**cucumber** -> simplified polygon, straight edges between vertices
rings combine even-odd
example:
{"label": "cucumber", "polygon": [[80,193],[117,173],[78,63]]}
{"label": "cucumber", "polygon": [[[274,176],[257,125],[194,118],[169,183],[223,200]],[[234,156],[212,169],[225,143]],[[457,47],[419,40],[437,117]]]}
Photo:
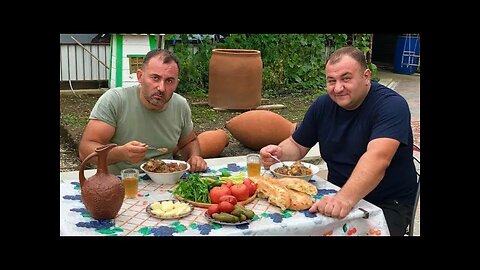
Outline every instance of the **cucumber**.
{"label": "cucumber", "polygon": [[224,212],[220,213],[216,213],[212,215],[213,218],[218,221],[230,223],[235,223],[239,222],[239,218],[236,216],[227,213],[223,213]]}

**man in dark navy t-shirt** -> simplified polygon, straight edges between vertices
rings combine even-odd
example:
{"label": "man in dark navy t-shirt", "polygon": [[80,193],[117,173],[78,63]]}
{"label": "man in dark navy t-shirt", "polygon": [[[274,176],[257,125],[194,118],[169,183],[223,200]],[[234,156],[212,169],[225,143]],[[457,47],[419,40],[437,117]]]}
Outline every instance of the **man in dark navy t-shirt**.
{"label": "man in dark navy t-shirt", "polygon": [[260,150],[263,164],[267,169],[274,161],[269,154],[276,156],[282,160],[300,160],[319,141],[320,152],[328,167],[328,180],[342,188],[333,196],[324,196],[315,202],[309,211],[340,219],[345,217],[362,198],[378,206],[383,210],[391,235],[404,235],[411,218],[417,187],[415,168],[413,161],[413,139],[410,121],[410,110],[404,98],[394,91],[380,84],[371,81],[371,72],[367,67],[364,52],[352,47],[345,47],[337,50],[329,58],[325,67],[328,93],[317,98],[309,108],[299,128],[288,138],[278,145],[268,145]]}

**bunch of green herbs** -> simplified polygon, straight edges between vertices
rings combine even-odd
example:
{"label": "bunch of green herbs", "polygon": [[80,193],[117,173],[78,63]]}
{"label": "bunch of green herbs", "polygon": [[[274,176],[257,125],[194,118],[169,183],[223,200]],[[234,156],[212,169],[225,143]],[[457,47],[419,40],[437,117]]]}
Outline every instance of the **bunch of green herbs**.
{"label": "bunch of green herbs", "polygon": [[195,202],[206,203],[210,203],[209,188],[209,183],[206,179],[202,179],[198,173],[191,173],[185,181],[180,181],[173,193],[174,194],[185,199],[190,200]]}

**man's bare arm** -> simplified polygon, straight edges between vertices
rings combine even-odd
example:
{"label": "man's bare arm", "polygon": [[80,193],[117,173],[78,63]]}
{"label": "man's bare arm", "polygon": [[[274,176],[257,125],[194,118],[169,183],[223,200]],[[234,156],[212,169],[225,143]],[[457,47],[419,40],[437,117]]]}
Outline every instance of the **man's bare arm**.
{"label": "man's bare arm", "polygon": [[400,144],[398,140],[387,138],[381,138],[370,141],[367,147],[367,151],[362,155],[348,180],[337,194],[338,197],[347,200],[353,206],[357,203],[375,188],[383,178],[386,170],[390,164],[390,163]]}
{"label": "man's bare arm", "polygon": [[[79,148],[79,156],[82,161],[98,147],[109,143],[115,132],[115,128],[112,126],[102,121],[98,120],[90,120],[87,124],[80,141]],[[110,164],[118,162],[125,159],[123,152],[120,148],[122,146],[117,146],[110,151],[108,155],[107,163]],[[96,164],[98,159],[93,158],[89,160]]]}

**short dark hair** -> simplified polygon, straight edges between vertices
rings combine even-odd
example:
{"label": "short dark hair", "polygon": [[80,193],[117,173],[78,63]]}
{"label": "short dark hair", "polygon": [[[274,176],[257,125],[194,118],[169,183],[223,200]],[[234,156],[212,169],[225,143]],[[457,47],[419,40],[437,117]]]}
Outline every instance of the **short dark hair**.
{"label": "short dark hair", "polygon": [[172,61],[176,63],[178,68],[179,73],[180,75],[180,65],[177,57],[171,51],[163,49],[157,48],[148,52],[144,59],[142,64],[142,68],[146,65],[147,65],[151,58],[158,56],[160,59],[164,59],[162,63],[167,64],[172,62]]}
{"label": "short dark hair", "polygon": [[338,49],[331,54],[327,60],[327,64],[329,62],[331,62],[331,64],[334,64],[340,61],[343,56],[347,55],[351,57],[360,64],[361,68],[363,68],[363,71],[364,70],[368,69],[366,60],[365,55],[362,51],[354,47],[343,47],[339,49]]}

